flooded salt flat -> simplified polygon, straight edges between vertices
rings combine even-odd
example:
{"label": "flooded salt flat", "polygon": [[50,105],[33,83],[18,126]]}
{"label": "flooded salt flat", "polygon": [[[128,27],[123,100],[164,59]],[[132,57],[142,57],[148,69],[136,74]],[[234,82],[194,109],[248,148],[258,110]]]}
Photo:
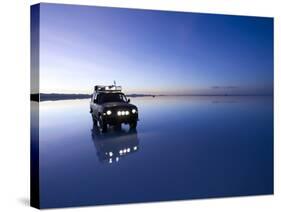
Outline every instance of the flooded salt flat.
{"label": "flooded salt flat", "polygon": [[42,207],[59,207],[63,206],[154,201],[248,195],[269,194],[273,193],[273,97],[235,97],[227,96],[225,97],[151,97],[131,98],[131,102],[139,107],[139,122],[136,131],[129,130],[128,126],[123,126],[121,130],[111,129],[105,134],[101,134],[94,128],[91,116],[89,112],[89,100],[69,100],[40,102],[39,126],[40,146],[40,194]]}

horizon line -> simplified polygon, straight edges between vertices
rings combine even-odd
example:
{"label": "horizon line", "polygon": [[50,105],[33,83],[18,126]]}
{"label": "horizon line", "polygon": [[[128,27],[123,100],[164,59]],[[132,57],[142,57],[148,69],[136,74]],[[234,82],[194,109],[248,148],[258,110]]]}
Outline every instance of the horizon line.
{"label": "horizon line", "polygon": [[[124,94],[127,96],[164,96],[273,96],[274,94],[275,93],[267,94],[263,94],[249,93],[247,94],[237,93],[229,94],[231,93],[217,94],[210,94],[206,93],[198,94],[155,94],[149,93],[145,94],[141,93],[132,93],[128,94]],[[91,96],[93,94],[85,93],[31,93],[31,95],[68,95],[87,95]]]}

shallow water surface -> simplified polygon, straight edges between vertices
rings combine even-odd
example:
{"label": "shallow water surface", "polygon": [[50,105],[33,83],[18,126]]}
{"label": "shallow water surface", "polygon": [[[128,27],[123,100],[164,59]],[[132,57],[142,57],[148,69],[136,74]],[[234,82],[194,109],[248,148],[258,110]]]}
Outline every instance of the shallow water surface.
{"label": "shallow water surface", "polygon": [[122,126],[122,130],[110,129],[106,134],[101,134],[94,128],[89,110],[89,100],[76,100],[48,101],[40,103],[40,195],[42,208],[102,204],[202,198],[248,195],[269,194],[273,193],[273,97],[153,97],[132,98],[131,102],[139,107],[139,120],[136,131],[130,131],[127,126]]}

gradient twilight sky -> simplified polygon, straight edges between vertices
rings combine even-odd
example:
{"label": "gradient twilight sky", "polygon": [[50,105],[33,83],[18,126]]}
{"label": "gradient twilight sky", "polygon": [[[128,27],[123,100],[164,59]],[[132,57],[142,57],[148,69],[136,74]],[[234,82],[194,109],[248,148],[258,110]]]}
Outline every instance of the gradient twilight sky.
{"label": "gradient twilight sky", "polygon": [[130,93],[179,94],[272,94],[273,90],[273,18],[217,15],[128,9],[70,5],[48,4],[40,4],[40,93],[91,93],[95,84],[112,84],[115,79],[117,84],[123,86],[125,92]]}

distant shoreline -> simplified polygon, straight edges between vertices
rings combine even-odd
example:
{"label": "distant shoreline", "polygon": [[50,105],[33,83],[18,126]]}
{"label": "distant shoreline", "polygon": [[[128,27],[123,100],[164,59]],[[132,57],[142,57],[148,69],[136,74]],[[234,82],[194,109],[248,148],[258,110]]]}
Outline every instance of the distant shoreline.
{"label": "distant shoreline", "polygon": [[[79,99],[86,99],[91,98],[91,95],[89,94],[62,94],[52,93],[48,94],[44,93],[41,93],[40,96],[40,101],[51,101],[62,100]],[[147,94],[130,94],[125,96],[129,97],[133,97],[131,98],[140,97],[154,97],[157,95]],[[30,97],[31,100],[34,101],[39,101],[39,94],[31,94]],[[159,94],[158,96],[160,96]]]}
{"label": "distant shoreline", "polygon": [[[195,97],[225,97],[230,96],[228,97],[233,97],[238,96],[236,97],[242,96],[240,97],[245,96],[245,97],[250,96],[274,96],[270,94],[259,94],[261,95],[253,94],[182,94],[174,95],[162,94],[158,95],[150,94],[128,94],[127,97],[135,98],[138,97],[153,97],[151,98],[158,97],[173,97],[182,97],[186,96]],[[40,93],[40,101],[55,101],[62,100],[81,99],[86,99],[91,98],[91,94],[64,94],[52,93],[48,94],[44,93]],[[39,102],[39,94],[31,94],[30,96],[30,100]]]}

